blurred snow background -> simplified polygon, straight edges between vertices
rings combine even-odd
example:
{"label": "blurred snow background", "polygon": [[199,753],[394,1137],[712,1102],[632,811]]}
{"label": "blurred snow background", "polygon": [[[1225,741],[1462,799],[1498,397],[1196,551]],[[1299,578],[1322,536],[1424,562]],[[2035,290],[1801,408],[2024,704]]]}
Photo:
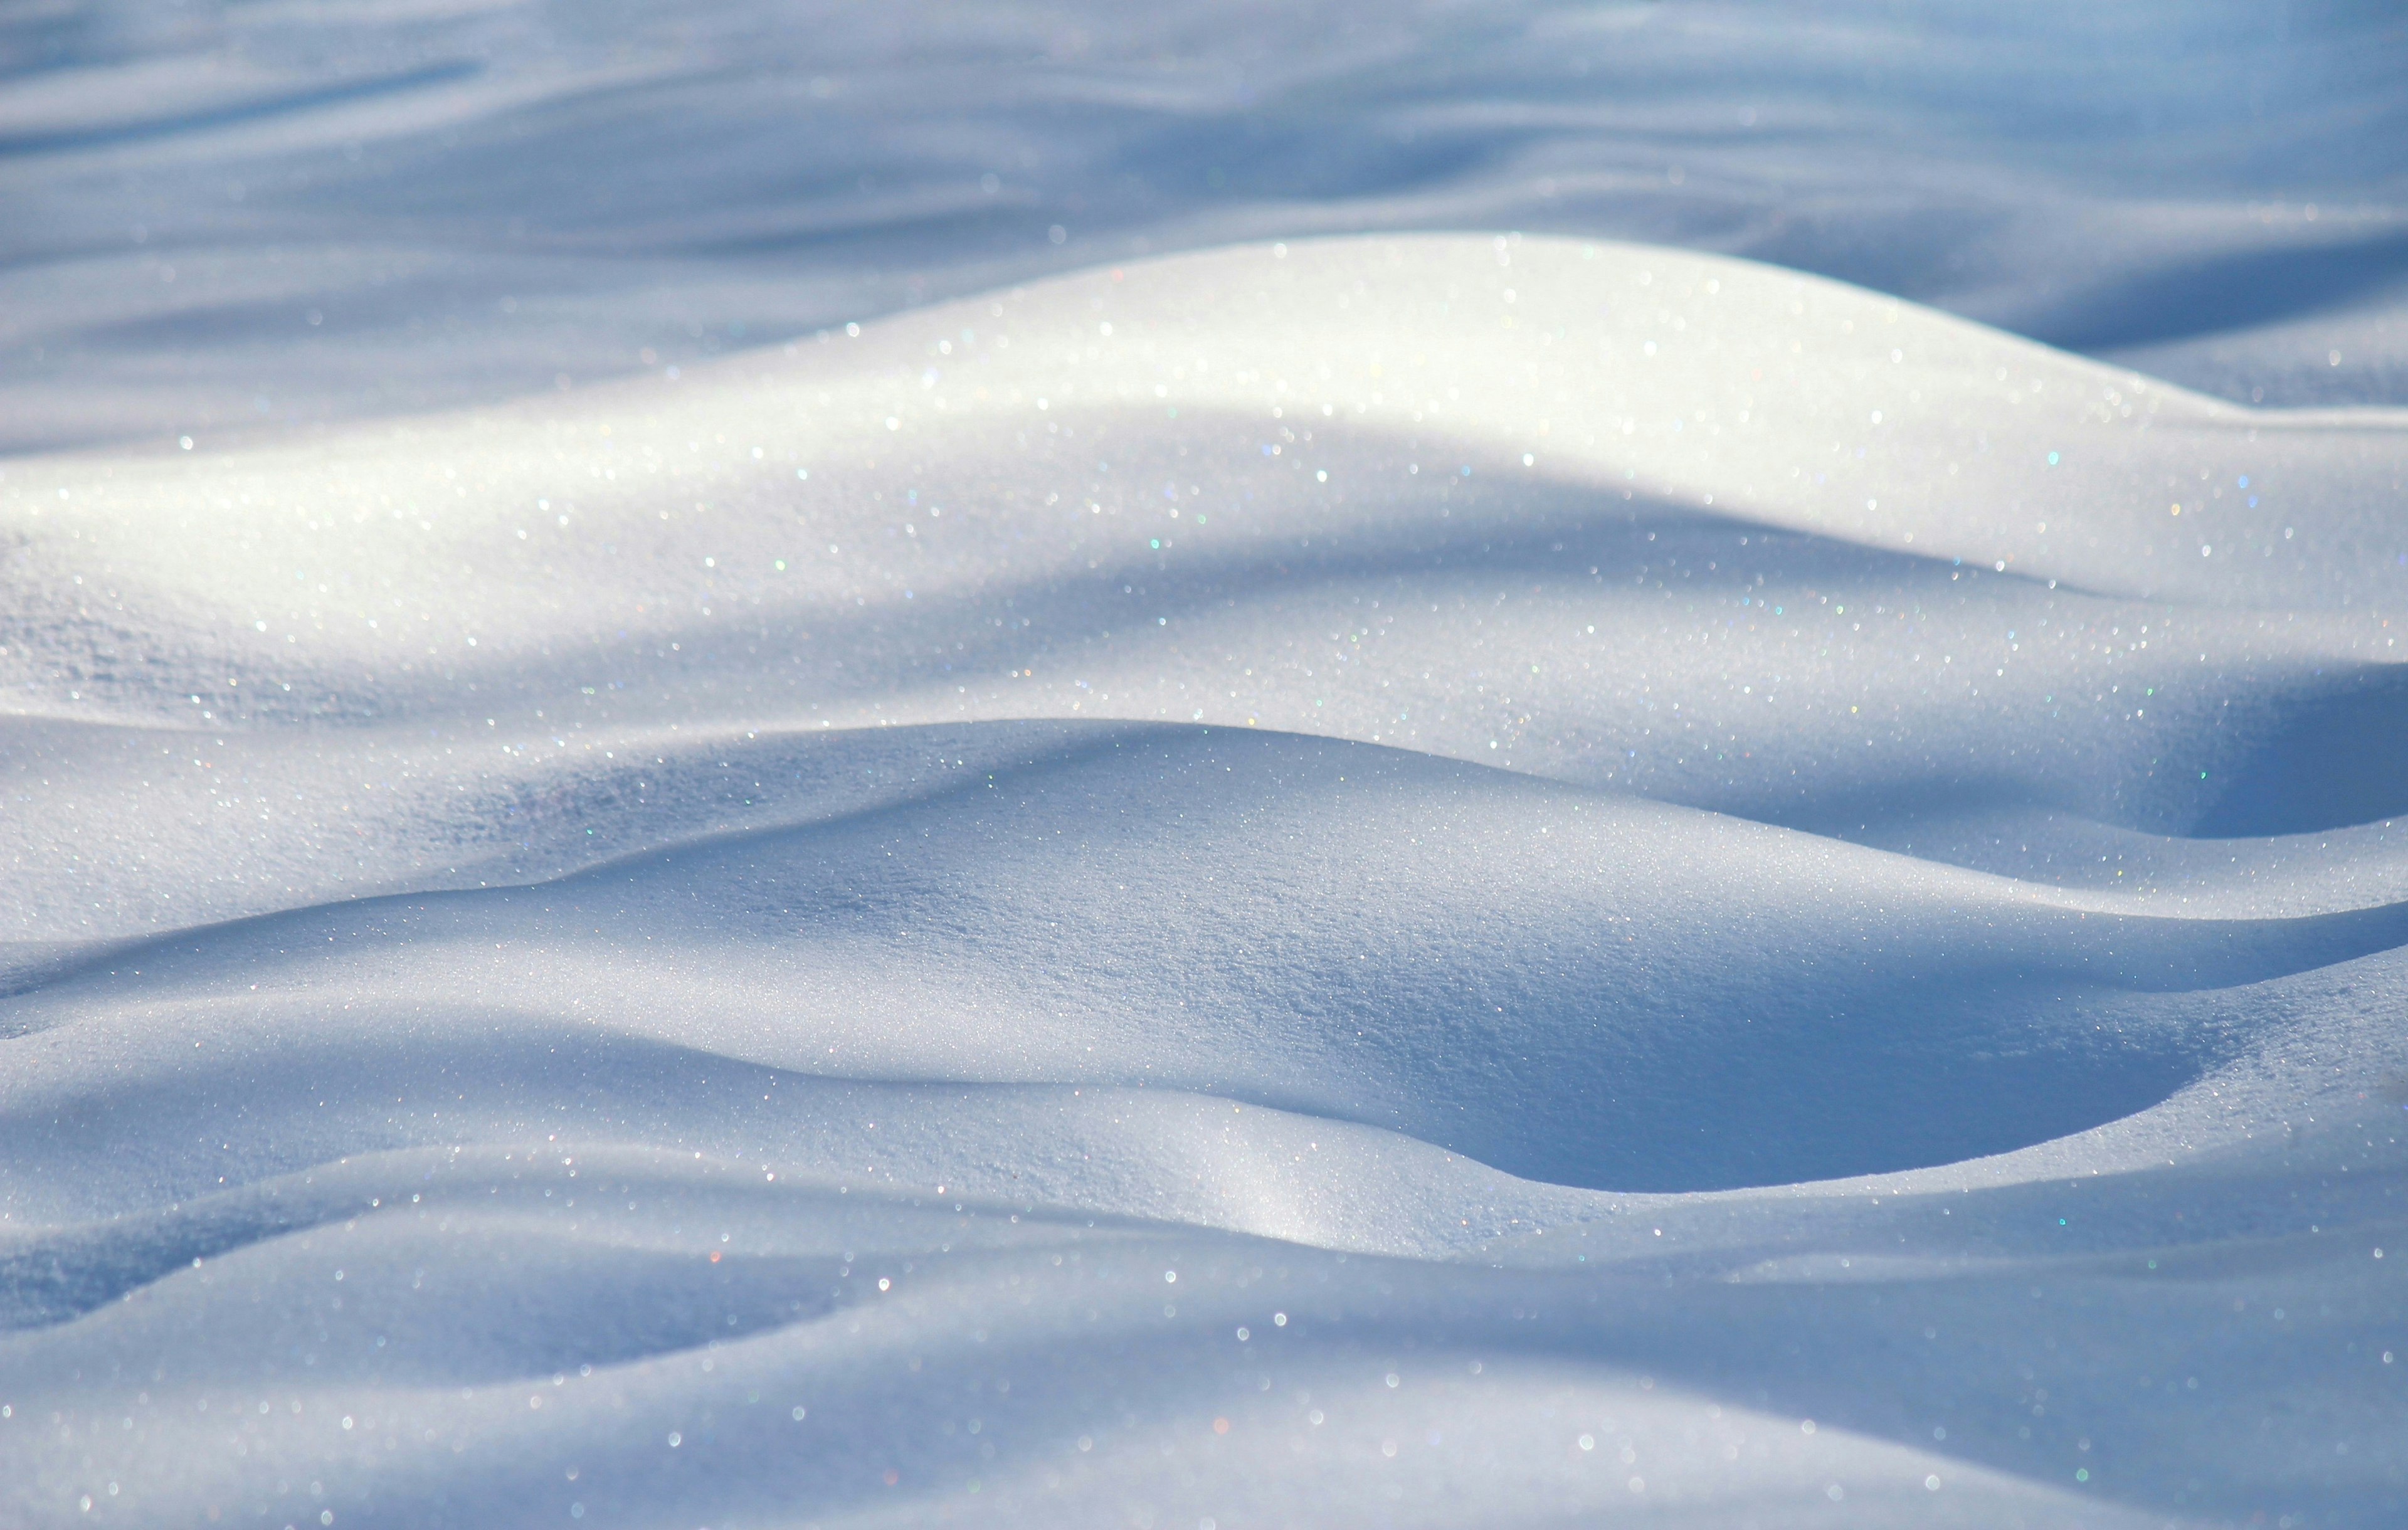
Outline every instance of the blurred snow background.
{"label": "blurred snow background", "polygon": [[1911,298],[2235,399],[2284,404],[2408,400],[2408,21],[2386,0],[2087,0],[1566,5],[1221,1],[1182,6],[593,0],[196,0],[79,5],[15,0],[0,22],[0,450],[271,425],[486,400],[669,365],[1055,270],[1258,236],[1380,229],[1524,229],[1680,244],[1780,263]]}

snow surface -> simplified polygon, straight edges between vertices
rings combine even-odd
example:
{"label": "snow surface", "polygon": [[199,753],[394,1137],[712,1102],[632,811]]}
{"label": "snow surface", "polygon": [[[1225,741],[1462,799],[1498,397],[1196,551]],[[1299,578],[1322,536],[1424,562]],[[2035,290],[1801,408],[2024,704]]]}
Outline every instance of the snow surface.
{"label": "snow surface", "polygon": [[0,14],[0,1525],[923,1525],[2390,1526],[2408,1522],[2408,25],[2379,5],[860,6],[191,3]]}

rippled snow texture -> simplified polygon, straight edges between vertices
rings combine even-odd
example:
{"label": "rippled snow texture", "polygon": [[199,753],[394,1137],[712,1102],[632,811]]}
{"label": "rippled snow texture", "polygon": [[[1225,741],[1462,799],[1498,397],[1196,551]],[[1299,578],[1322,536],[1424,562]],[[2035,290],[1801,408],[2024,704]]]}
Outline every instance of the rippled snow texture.
{"label": "rippled snow texture", "polygon": [[37,1525],[1540,1525],[2391,1526],[2408,1515],[2401,1127],[2408,1124],[2408,496],[2399,20],[2387,7],[1714,7],[931,10],[710,4],[572,13],[537,5],[26,10],[0,23],[0,1523]]}

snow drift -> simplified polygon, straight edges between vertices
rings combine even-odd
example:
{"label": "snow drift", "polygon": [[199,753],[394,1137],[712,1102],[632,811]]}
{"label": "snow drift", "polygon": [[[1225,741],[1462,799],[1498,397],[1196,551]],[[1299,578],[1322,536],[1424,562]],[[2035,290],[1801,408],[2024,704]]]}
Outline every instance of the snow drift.
{"label": "snow drift", "polygon": [[[2402,1508],[2400,1113],[2408,1100],[2408,682],[2401,679],[2408,417],[2388,407],[2258,408],[1828,278],[1719,254],[1581,236],[1382,232],[1106,257],[1039,280],[961,258],[933,302],[609,382],[323,427],[73,448],[117,419],[69,397],[0,473],[0,1519],[31,1524],[2390,1524]],[[487,112],[451,96],[510,83],[472,70],[278,97],[262,74],[206,78],[155,126],[33,102],[7,151],[28,163],[248,130],[251,113]],[[2141,305],[2122,331],[2027,329],[2103,352],[2164,340]],[[1380,182],[1359,158],[1330,170],[1329,207]],[[431,170],[394,204],[438,229]]]}

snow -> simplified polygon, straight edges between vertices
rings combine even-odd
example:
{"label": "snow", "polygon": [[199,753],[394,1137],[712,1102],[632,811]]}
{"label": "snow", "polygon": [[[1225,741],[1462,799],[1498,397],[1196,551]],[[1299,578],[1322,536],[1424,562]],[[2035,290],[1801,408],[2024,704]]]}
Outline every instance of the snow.
{"label": "snow", "polygon": [[2395,623],[2408,605],[2399,24],[2378,8],[2110,6],[931,7],[498,4],[36,8],[0,24],[0,1522],[44,1524],[1446,1524],[2386,1526],[2403,1514],[2401,1110],[2408,1106],[2408,700]]}

